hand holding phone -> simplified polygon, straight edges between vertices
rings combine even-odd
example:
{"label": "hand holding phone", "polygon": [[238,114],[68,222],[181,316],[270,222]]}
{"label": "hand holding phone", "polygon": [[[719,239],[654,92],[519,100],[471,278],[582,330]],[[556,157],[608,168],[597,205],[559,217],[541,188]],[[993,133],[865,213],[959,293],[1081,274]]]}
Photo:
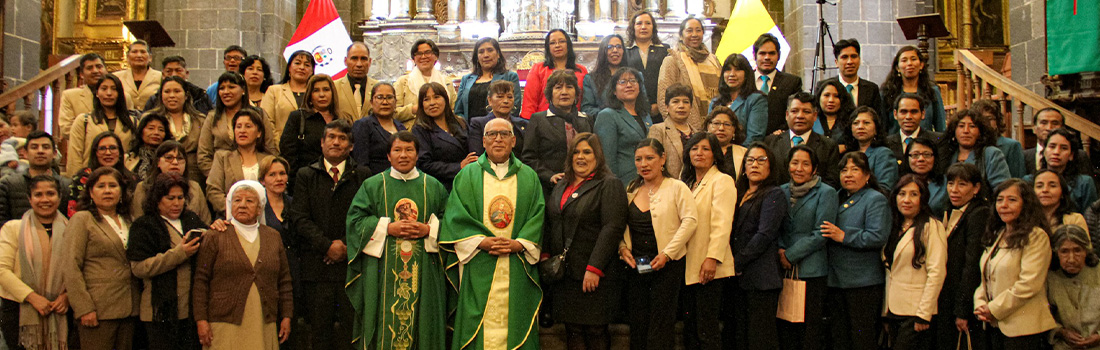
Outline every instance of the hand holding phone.
{"label": "hand holding phone", "polygon": [[197,239],[201,241],[201,239],[205,231],[204,229],[192,229],[185,233],[184,238],[185,242],[190,242]]}

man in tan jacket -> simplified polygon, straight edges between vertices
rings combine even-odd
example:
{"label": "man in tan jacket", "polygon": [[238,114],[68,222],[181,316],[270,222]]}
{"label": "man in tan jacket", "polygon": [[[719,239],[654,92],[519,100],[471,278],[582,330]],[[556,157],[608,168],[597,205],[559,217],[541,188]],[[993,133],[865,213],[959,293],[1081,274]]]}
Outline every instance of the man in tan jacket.
{"label": "man in tan jacket", "polygon": [[345,62],[347,69],[346,75],[335,81],[335,90],[338,95],[340,113],[352,116],[353,122],[369,115],[371,108],[370,100],[372,87],[379,82],[368,75],[372,61],[369,49],[363,42],[355,42],[348,47]]}
{"label": "man in tan jacket", "polygon": [[119,77],[124,87],[127,101],[133,101],[132,106],[144,106],[147,100],[159,91],[159,87],[162,76],[161,72],[151,68],[151,60],[148,43],[142,40],[138,40],[130,44],[126,57],[128,68],[123,70],[111,73]]}
{"label": "man in tan jacket", "polygon": [[[92,111],[94,94],[90,87],[107,73],[103,57],[96,53],[89,53],[81,56],[79,72],[83,86],[68,89],[64,90],[61,96],[61,109],[58,122],[59,130],[52,134],[59,135],[63,139],[67,138],[72,121],[78,116]],[[127,99],[128,108],[132,108],[131,100]]]}

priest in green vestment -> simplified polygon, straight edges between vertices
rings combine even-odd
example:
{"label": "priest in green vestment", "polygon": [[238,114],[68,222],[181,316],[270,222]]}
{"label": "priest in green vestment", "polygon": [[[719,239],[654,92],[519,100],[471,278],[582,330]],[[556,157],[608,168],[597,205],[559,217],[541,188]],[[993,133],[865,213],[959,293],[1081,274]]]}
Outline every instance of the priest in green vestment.
{"label": "priest in green vestment", "polygon": [[416,169],[417,155],[420,145],[411,132],[403,131],[393,135],[388,156],[392,168],[364,181],[357,193],[347,214],[348,235],[347,240],[349,262],[346,290],[356,312],[353,333],[354,349],[405,349],[442,350],[446,348],[446,301],[447,287],[443,261],[438,246],[440,219],[445,208],[446,190],[438,180]]}
{"label": "priest in green vestment", "polygon": [[448,278],[459,281],[452,349],[539,349],[539,341],[536,317],[542,297],[536,265],[539,259],[542,228],[545,208],[540,181],[534,170],[520,162],[511,152],[516,140],[511,123],[505,119],[494,119],[485,125],[483,143],[486,151],[478,160],[462,169],[457,175],[448,201],[440,234],[440,243],[445,250],[455,252],[456,261],[447,265]]}

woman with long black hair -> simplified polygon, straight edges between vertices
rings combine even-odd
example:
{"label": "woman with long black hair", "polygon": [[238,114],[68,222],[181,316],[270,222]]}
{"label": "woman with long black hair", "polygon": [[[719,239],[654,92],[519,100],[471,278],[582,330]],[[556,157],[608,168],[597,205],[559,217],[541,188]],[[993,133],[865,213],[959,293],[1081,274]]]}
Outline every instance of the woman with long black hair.
{"label": "woman with long black hair", "polygon": [[[924,116],[920,128],[924,130],[941,132],[945,130],[946,114],[941,93],[935,82],[927,71],[927,60],[915,46],[905,46],[900,49],[895,56],[891,65],[892,71],[881,85],[884,109],[880,114],[884,116],[894,116],[895,107],[895,101],[902,93],[914,93],[920,95],[928,104],[924,109]],[[898,133],[899,126],[894,118],[885,118],[890,120],[889,133]]]}
{"label": "woman with long black hair", "polygon": [[[612,78],[619,69],[625,66],[624,53],[624,42],[622,37],[616,33],[604,37],[599,46],[596,66],[590,73],[585,76],[582,86],[584,93],[581,103],[581,111],[592,117],[597,116],[601,110],[609,106],[603,95],[609,85],[615,83]],[[639,91],[645,94],[644,85],[644,75],[639,74]]]}
{"label": "woman with long black hair", "polygon": [[[533,114],[547,110],[553,104],[543,92],[547,88],[549,77],[555,72],[561,70],[569,70],[575,75],[578,85],[584,82],[584,78],[588,73],[588,69],[583,65],[576,63],[576,55],[574,51],[572,39],[563,29],[553,29],[545,36],[544,47],[545,61],[535,64],[528,73],[522,99],[521,117],[531,119]],[[579,106],[583,95],[582,88],[578,87],[576,91],[576,99],[573,103]],[[595,115],[590,115],[589,118],[595,118]]]}
{"label": "woman with long black hair", "polygon": [[[306,93],[308,80],[314,75],[316,64],[311,53],[303,50],[292,52],[289,58],[281,80],[279,84],[269,86],[265,93],[260,106],[275,126],[271,133],[274,140],[279,140],[290,114],[294,111],[299,109],[309,97]],[[240,84],[242,88],[247,89],[247,84]]]}
{"label": "woman with long black hair", "polygon": [[66,176],[71,176],[84,167],[81,165],[88,160],[88,155],[95,151],[93,141],[95,136],[105,131],[110,131],[117,135],[122,143],[122,154],[128,152],[131,146],[131,140],[136,132],[135,120],[137,112],[127,109],[126,97],[121,81],[114,74],[107,74],[91,86],[94,93],[92,112],[77,117],[73,122],[70,130],[68,130],[69,140],[66,164]]}

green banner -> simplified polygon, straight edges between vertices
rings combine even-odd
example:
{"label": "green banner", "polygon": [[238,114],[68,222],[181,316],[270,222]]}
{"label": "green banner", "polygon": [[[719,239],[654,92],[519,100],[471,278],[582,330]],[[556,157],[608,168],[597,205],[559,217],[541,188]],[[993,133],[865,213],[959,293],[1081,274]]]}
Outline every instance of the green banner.
{"label": "green banner", "polygon": [[1050,75],[1071,74],[1085,72],[1100,72],[1100,1],[1094,0],[1047,0],[1046,12],[1048,71]]}

